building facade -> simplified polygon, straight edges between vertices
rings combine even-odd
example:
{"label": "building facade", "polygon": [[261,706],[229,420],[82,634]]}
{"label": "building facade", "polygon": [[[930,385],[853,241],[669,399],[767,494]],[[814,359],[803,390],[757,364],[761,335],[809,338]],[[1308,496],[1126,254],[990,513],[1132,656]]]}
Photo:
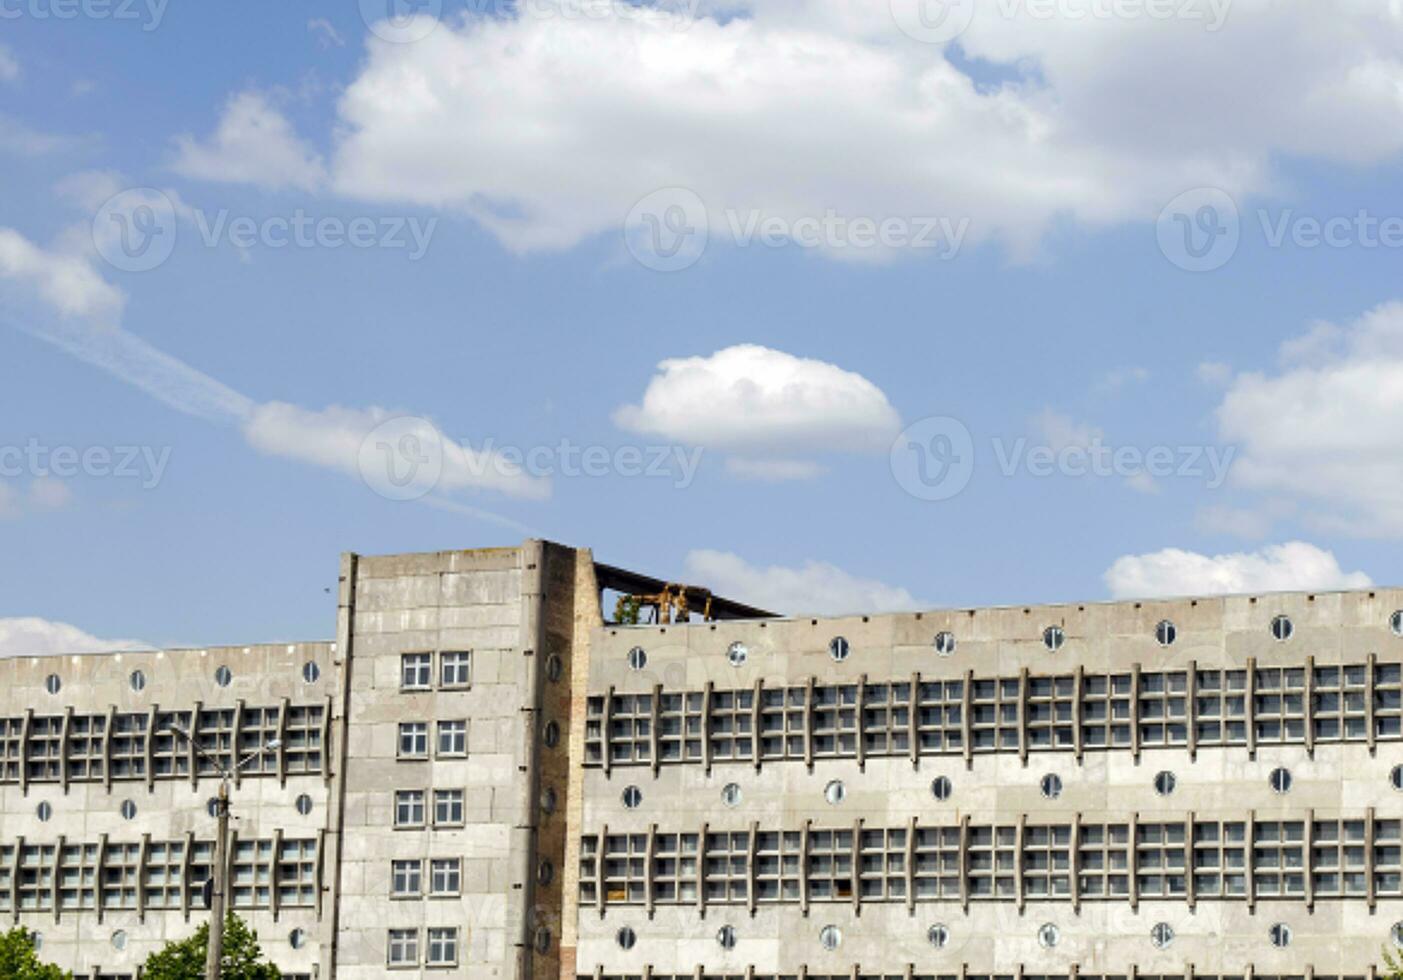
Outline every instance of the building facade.
{"label": "building facade", "polygon": [[[133,978],[148,953],[204,921],[199,891],[212,863],[215,768],[250,759],[234,788],[228,899],[257,929],[266,952],[291,977],[471,976],[507,980],[805,980],[1018,980],[1022,978],[1369,978],[1403,935],[1403,591],[1390,589],[790,619],[596,563],[589,552],[531,540],[517,548],[342,559],[334,642],[0,660],[0,915],[42,936],[42,955],[87,977]],[[661,621],[637,626],[606,621],[616,594],[658,611]]]}

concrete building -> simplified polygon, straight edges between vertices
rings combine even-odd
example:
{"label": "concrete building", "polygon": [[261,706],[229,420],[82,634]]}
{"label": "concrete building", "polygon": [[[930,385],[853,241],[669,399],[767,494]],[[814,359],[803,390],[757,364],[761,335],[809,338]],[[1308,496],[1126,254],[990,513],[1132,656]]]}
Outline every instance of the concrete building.
{"label": "concrete building", "polygon": [[[518,548],[343,559],[335,642],[0,661],[0,914],[42,935],[44,956],[91,977],[131,977],[152,947],[193,930],[211,857],[211,766],[164,728],[190,724],[203,752],[231,761],[281,736],[281,747],[253,764],[235,789],[230,898],[289,976],[357,978],[404,975],[578,980],[1180,978],[1372,978],[1384,948],[1403,944],[1403,591],[1391,589],[790,619],[594,562],[589,552],[533,541]],[[646,625],[611,624],[617,596],[660,617]]]}

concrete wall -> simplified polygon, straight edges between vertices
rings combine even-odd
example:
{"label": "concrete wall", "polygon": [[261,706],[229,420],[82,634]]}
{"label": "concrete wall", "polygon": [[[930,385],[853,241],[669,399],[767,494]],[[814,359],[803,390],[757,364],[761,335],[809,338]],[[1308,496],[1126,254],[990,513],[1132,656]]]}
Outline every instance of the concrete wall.
{"label": "concrete wall", "polygon": [[[1403,912],[1403,900],[1380,897],[1372,913],[1362,899],[1319,899],[1311,910],[1302,899],[1260,900],[1253,911],[1243,899],[1145,901],[1025,901],[958,902],[832,903],[761,905],[753,915],[743,906],[685,906],[581,908],[578,913],[578,975],[731,973],[847,975],[851,970],[899,975],[911,963],[917,973],[1100,973],[1231,974],[1367,973]],[[1403,816],[1403,797],[1389,783],[1389,770],[1403,760],[1403,744],[1389,740],[1372,751],[1364,744],[1286,745],[1246,747],[1154,748],[1076,752],[1067,750],[986,754],[882,758],[750,763],[672,764],[584,769],[581,833],[630,833],[802,828],[904,827],[913,816],[924,826],[971,823],[1070,823],[1077,813],[1083,822],[1245,819],[1359,818],[1372,807],[1380,820]],[[592,639],[588,693],[728,689],[823,683],[882,683],[920,678],[1006,677],[1106,671],[1231,667],[1317,664],[1403,662],[1403,639],[1391,632],[1388,617],[1403,604],[1397,589],[1368,592],[970,610],[905,615],[599,629]],[[1266,777],[1277,766],[1288,766],[1296,781],[1287,795],[1273,793]],[[1283,951],[1268,943],[1268,928],[1277,921],[1291,925],[1295,940]],[[1162,921],[1173,925],[1178,937],[1163,951],[1150,944],[1151,928]],[[1175,772],[1179,785],[1167,798],[1154,793],[1151,780],[1161,769]],[[1273,639],[1268,624],[1278,614],[1290,615],[1295,632],[1286,643]],[[1060,774],[1065,788],[1055,801],[1042,797],[1038,782],[1045,773]],[[1044,922],[1058,925],[1062,939],[1053,950],[1039,946],[1036,932]],[[729,665],[725,650],[736,639],[749,645],[748,661],[740,668]],[[941,630],[956,634],[955,654],[938,657],[931,642]],[[837,778],[848,788],[847,799],[837,806],[824,802],[824,786]],[[1054,624],[1065,629],[1066,643],[1054,653],[1043,644],[1043,629]],[[819,930],[839,925],[845,939],[833,952],[820,947]],[[932,798],[931,781],[941,774],[953,781],[953,795],[943,803]],[[935,922],[949,927],[951,943],[938,951],[925,938]],[[1166,648],[1154,639],[1156,623],[1173,620],[1178,639]],[[834,635],[848,639],[852,655],[836,664],[827,653]],[[734,925],[740,940],[729,953],[714,938],[721,925]],[[744,799],[735,809],[721,805],[721,787],[738,783]],[[626,655],[635,645],[646,650],[646,669],[630,670]],[[629,810],[620,799],[626,785],[641,789],[642,805]],[[619,948],[616,935],[626,925],[639,937],[632,951]]]}
{"label": "concrete wall", "polygon": [[[154,709],[193,710],[198,702],[206,708],[277,707],[286,698],[292,705],[325,705],[338,680],[333,643],[312,643],[96,655],[0,659],[0,717],[100,714],[111,711],[148,713]],[[218,788],[213,777],[124,779],[102,782],[0,784],[0,845],[119,842],[182,840],[188,835],[213,841],[216,823],[205,807]],[[203,911],[105,911],[0,912],[0,925],[18,924],[42,936],[44,957],[82,975],[94,973],[133,974],[145,957],[168,941],[189,936],[203,919]],[[230,795],[234,829],[240,840],[275,837],[316,839],[326,830],[332,786],[325,772],[313,775],[262,774],[243,778]],[[310,974],[320,966],[324,951],[316,940],[317,909],[310,907],[242,912],[258,932],[266,952],[285,972]],[[309,939],[301,949],[293,949],[289,939],[294,928],[303,930]],[[219,666],[228,666],[232,678],[226,687],[213,679]],[[317,664],[318,678],[309,684],[302,672],[307,663]],[[294,803],[303,794],[311,799],[310,813],[299,813]],[[127,820],[120,811],[125,800],[136,805],[135,817]],[[49,694],[45,683],[52,674],[62,684],[57,694]],[[146,685],[138,692],[131,683],[132,672],[141,671]],[[48,803],[53,815],[45,822],[37,816],[40,803]],[[125,949],[115,949],[111,938],[121,931],[127,938]]]}

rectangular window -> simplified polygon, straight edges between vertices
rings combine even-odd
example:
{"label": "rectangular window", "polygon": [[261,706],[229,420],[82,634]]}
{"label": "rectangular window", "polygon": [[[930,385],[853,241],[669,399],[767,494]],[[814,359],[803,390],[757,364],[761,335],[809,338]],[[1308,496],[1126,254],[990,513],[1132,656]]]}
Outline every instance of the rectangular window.
{"label": "rectangular window", "polygon": [[428,653],[411,653],[401,655],[401,688],[409,690],[427,689],[431,687],[432,673],[432,655]]}
{"label": "rectangular window", "polygon": [[402,790],[395,793],[394,826],[398,828],[423,827],[425,820],[425,793],[421,790]]}
{"label": "rectangular window", "polygon": [[458,929],[454,927],[432,927],[427,930],[428,934],[428,953],[427,964],[435,966],[453,966],[457,964],[458,954]]}
{"label": "rectangular window", "polygon": [[392,894],[396,897],[419,897],[422,893],[422,863],[418,860],[393,860],[392,865]]}
{"label": "rectangular window", "polygon": [[417,759],[428,758],[428,722],[405,722],[399,724],[398,751],[398,757],[402,759]]}
{"label": "rectangular window", "polygon": [[418,931],[414,929],[389,929],[387,961],[390,965],[395,966],[417,965],[419,960],[418,941]]}
{"label": "rectangular window", "polygon": [[438,721],[438,746],[437,751],[440,756],[466,756],[467,720]]}
{"label": "rectangular window", "polygon": [[468,686],[470,682],[470,665],[471,653],[466,651],[454,651],[441,653],[441,671],[440,686],[447,688]]}
{"label": "rectangular window", "polygon": [[458,826],[464,824],[464,791],[460,789],[434,790],[434,820],[435,826]]}
{"label": "rectangular window", "polygon": [[432,859],[431,864],[431,895],[457,895],[461,893],[461,858],[450,858],[448,859]]}

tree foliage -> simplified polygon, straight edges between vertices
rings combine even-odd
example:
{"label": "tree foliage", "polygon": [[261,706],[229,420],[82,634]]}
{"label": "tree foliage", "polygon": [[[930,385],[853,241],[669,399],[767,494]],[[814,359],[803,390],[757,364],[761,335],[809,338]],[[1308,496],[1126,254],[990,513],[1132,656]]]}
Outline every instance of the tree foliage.
{"label": "tree foliage", "polygon": [[32,934],[24,927],[17,927],[0,934],[0,978],[7,980],[72,980],[72,975],[56,966],[41,962],[35,950]]}
{"label": "tree foliage", "polygon": [[[224,980],[281,980],[280,971],[269,962],[263,960],[257,936],[238,916],[231,913],[226,916],[223,942],[222,973]],[[208,924],[202,924],[194,934],[186,939],[169,943],[164,948],[148,957],[143,968],[143,980],[202,980],[208,948]]]}

